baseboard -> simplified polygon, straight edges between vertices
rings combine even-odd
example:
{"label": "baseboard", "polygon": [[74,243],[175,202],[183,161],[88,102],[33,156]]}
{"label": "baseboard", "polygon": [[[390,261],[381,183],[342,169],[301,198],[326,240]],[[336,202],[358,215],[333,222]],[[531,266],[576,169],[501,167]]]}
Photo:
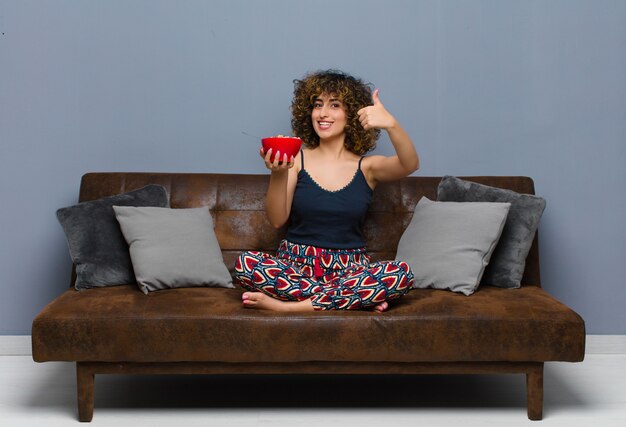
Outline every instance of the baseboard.
{"label": "baseboard", "polygon": [[586,354],[626,354],[626,335],[586,335]]}
{"label": "baseboard", "polygon": [[[587,335],[586,340],[586,354],[626,354],[626,335]],[[31,340],[31,335],[20,335],[16,336],[10,335],[0,336],[0,356],[20,356],[18,355],[28,356],[32,355]]]}
{"label": "baseboard", "polygon": [[19,356],[21,355],[28,356],[32,355],[31,339],[31,335],[0,335],[0,356]]}

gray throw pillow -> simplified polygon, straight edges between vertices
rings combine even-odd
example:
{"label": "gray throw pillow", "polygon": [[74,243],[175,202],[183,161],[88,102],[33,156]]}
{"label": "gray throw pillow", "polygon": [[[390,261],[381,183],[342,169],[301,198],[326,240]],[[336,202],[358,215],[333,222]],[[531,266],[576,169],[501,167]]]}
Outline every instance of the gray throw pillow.
{"label": "gray throw pillow", "polygon": [[91,201],[83,202],[73,206],[58,209],[56,215],[64,231],[67,240],[71,258],[76,267],[76,278],[74,286],[77,290],[135,283],[135,278],[127,244],[121,231],[113,210],[112,205],[169,207],[169,199],[166,189],[159,185],[150,185],[126,193]]}
{"label": "gray throw pillow", "polygon": [[438,201],[475,202],[507,202],[512,205],[499,242],[482,279],[481,283],[506,288],[520,288],[525,266],[525,261],[531,247],[540,220],[546,205],[545,199],[534,195],[522,194],[510,190],[497,188],[463,180],[452,176],[444,176],[438,187]]}
{"label": "gray throw pillow", "polygon": [[174,209],[162,208],[114,206],[116,216],[129,247],[131,259],[138,285],[145,294],[151,291],[173,288],[202,286],[233,288],[231,275],[224,263],[221,251],[214,231],[212,218],[207,208]]}
{"label": "gray throw pillow", "polygon": [[482,275],[500,236],[510,207],[510,203],[473,203],[435,202],[423,197],[416,206],[411,221],[400,239],[395,259],[409,263],[414,275],[414,288],[426,288],[445,289],[470,295],[478,288]]}

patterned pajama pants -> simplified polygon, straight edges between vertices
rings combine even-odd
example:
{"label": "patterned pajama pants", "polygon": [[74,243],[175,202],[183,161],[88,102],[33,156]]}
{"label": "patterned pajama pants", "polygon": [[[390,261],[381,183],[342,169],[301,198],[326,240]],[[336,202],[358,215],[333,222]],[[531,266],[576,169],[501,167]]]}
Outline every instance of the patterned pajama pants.
{"label": "patterned pajama pants", "polygon": [[413,274],[406,262],[396,261],[371,262],[364,249],[325,249],[302,244],[295,244],[284,240],[280,243],[276,256],[272,256],[263,252],[249,251],[240,255],[235,265],[236,277],[243,288],[250,291],[257,291],[283,301],[299,301],[310,299],[315,310],[337,310],[366,308],[401,297],[409,291],[413,283]]}

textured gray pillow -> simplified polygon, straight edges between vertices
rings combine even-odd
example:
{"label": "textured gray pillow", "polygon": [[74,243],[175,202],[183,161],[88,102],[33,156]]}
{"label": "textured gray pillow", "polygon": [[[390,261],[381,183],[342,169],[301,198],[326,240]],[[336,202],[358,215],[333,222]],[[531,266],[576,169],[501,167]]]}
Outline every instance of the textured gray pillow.
{"label": "textured gray pillow", "polygon": [[426,288],[445,289],[470,295],[479,287],[481,277],[500,236],[510,207],[510,203],[473,203],[435,202],[423,197],[416,206],[411,221],[401,237],[395,259],[407,262],[415,275],[413,288]]}
{"label": "textured gray pillow", "polygon": [[76,267],[75,288],[79,290],[93,288],[135,283],[135,278],[132,267],[128,246],[121,231],[113,210],[112,205],[169,207],[169,199],[166,189],[159,185],[150,185],[122,194],[87,202],[83,202],[73,206],[58,209],[56,215],[65,233],[71,257]]}
{"label": "textured gray pillow", "polygon": [[522,194],[509,190],[492,187],[467,181],[451,176],[444,176],[438,187],[438,200],[443,201],[472,202],[507,202],[512,205],[499,242],[486,269],[481,283],[506,288],[520,288],[525,266],[525,261],[531,247],[540,220],[546,205],[545,199],[534,195]]}
{"label": "textured gray pillow", "polygon": [[171,288],[204,286],[233,288],[231,276],[223,261],[222,254],[214,232],[212,218],[207,208],[176,209],[162,208],[114,206],[116,216],[129,247],[131,259],[138,285],[144,293]]}

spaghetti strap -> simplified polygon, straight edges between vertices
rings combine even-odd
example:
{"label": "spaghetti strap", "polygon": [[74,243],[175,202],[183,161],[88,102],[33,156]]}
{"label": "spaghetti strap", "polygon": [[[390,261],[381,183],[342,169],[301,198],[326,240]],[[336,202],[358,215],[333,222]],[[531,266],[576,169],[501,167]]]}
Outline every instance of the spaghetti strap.
{"label": "spaghetti strap", "polygon": [[301,169],[304,170],[304,157],[303,150],[300,150],[301,158]]}
{"label": "spaghetti strap", "polygon": [[358,168],[360,171],[361,167],[361,163],[363,159],[365,156],[361,156],[358,164]]}

